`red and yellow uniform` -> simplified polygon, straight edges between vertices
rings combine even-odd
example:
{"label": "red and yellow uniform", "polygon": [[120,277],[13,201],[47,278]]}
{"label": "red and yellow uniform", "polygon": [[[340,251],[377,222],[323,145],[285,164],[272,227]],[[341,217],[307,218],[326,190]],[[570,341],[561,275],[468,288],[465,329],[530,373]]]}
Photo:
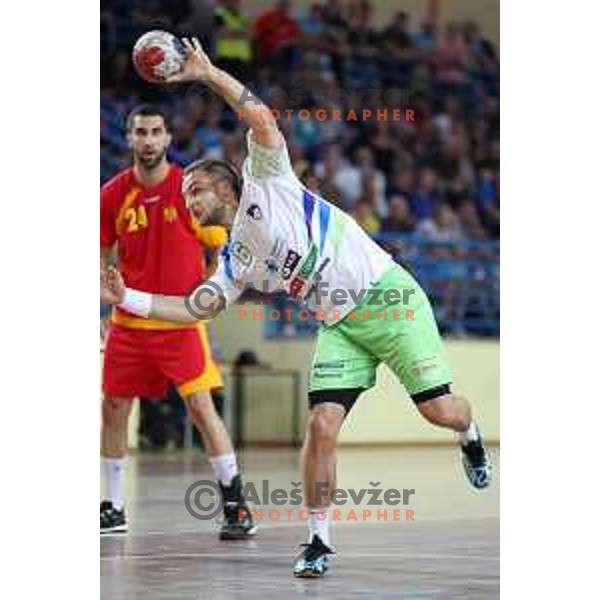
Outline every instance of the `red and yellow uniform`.
{"label": "red and yellow uniform", "polygon": [[[147,292],[169,295],[184,295],[206,277],[204,247],[222,245],[227,238],[223,228],[202,228],[193,222],[181,193],[182,169],[171,164],[167,177],[158,185],[147,188],[136,181],[132,167],[121,172],[101,187],[101,248],[108,248],[117,243],[119,268],[127,286]],[[220,373],[212,358],[204,323],[182,324],[138,317],[116,308],[113,312],[106,343],[103,374],[104,394],[115,397],[161,397],[165,395],[168,381],[174,382],[183,396],[202,390],[209,390],[223,385]]]}

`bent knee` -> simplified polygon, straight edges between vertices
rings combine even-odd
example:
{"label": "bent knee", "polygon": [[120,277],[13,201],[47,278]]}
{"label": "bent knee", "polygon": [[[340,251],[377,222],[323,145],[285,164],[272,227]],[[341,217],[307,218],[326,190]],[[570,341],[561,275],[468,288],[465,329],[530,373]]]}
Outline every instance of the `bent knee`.
{"label": "bent knee", "polygon": [[317,445],[325,450],[335,446],[339,429],[339,422],[340,416],[334,413],[329,415],[326,411],[317,411],[312,412],[309,417],[307,427],[308,438],[311,444]]}
{"label": "bent knee", "polygon": [[102,404],[102,410],[103,422],[110,424],[116,424],[126,422],[131,411],[132,401],[128,399],[120,399],[104,397]]}
{"label": "bent knee", "polygon": [[452,394],[448,394],[441,397],[426,401],[418,404],[418,408],[423,417],[433,424],[439,426],[451,428],[455,430],[463,430],[469,427],[469,416],[464,412]]}

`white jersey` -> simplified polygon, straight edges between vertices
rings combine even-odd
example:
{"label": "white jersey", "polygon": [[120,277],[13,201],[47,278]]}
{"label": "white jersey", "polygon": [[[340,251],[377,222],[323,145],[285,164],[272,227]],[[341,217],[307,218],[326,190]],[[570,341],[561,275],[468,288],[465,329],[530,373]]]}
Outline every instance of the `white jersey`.
{"label": "white jersey", "polygon": [[365,291],[377,284],[381,276],[394,264],[391,256],[378,246],[351,217],[322,198],[306,189],[293,172],[285,143],[281,149],[268,149],[254,143],[251,132],[247,135],[248,155],[243,166],[243,189],[238,210],[230,234],[229,242],[224,251],[215,274],[210,279],[223,290],[228,306],[237,299],[244,289],[252,288],[265,293],[282,290],[294,298],[305,301],[312,311],[322,311],[319,319],[329,324],[340,320],[365,297]]}

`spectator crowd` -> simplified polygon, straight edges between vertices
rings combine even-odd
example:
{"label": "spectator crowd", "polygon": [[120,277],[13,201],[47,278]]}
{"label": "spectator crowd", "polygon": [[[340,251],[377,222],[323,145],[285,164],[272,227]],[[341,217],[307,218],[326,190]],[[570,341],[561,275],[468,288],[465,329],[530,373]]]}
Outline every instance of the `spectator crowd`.
{"label": "spectator crowd", "polygon": [[[412,234],[426,241],[443,243],[494,240],[499,237],[500,182],[499,108],[499,61],[493,44],[483,36],[476,21],[450,22],[442,27],[426,20],[419,22],[407,12],[397,12],[385,26],[376,27],[375,4],[366,0],[326,0],[301,9],[288,0],[273,0],[272,5],[255,14],[251,0],[101,0],[101,177],[103,181],[130,162],[130,154],[123,135],[125,115],[133,106],[145,100],[164,104],[172,116],[172,159],[183,165],[203,155],[227,159],[240,165],[245,156],[244,130],[237,115],[210,91],[199,85],[170,89],[145,83],[133,70],[129,53],[138,36],[151,29],[164,29],[179,35],[198,36],[214,62],[246,83],[248,88],[286,116],[279,123],[287,139],[295,172],[308,187],[349,212],[371,235]],[[377,112],[398,110],[402,116],[410,108],[415,119],[377,118]],[[328,119],[313,118],[318,108],[326,111]],[[334,110],[339,110],[343,118],[331,119]],[[345,119],[351,109],[359,118]],[[303,110],[312,116],[307,119],[300,116]],[[361,118],[369,109],[373,116]]]}
{"label": "spectator crowd", "polygon": [[[293,11],[293,1],[279,0],[252,19],[243,0],[223,0],[217,3],[198,0],[102,0],[101,173],[103,180],[127,163],[130,155],[123,141],[122,120],[129,108],[145,99],[168,104],[173,115],[173,159],[184,164],[204,154],[240,162],[244,156],[244,139],[239,119],[208,91],[195,86],[174,93],[143,83],[131,68],[130,50],[138,35],[150,29],[162,28],[178,34],[199,35],[214,61],[237,76],[274,108],[293,112],[279,122],[289,142],[294,166],[305,183],[348,211],[372,234],[383,232],[416,232],[431,240],[497,237],[499,230],[499,66],[494,47],[481,34],[475,22],[449,23],[442,32],[429,22],[415,23],[409,14],[399,11],[385,28],[374,28],[374,6],[367,0],[333,0],[312,4],[305,12]],[[378,110],[413,109],[414,121],[375,118]],[[328,119],[299,119],[300,110],[327,110]],[[351,108],[360,117],[356,120],[344,120]],[[333,109],[341,110],[342,120],[331,119]],[[372,118],[361,119],[364,110],[372,110]]]}

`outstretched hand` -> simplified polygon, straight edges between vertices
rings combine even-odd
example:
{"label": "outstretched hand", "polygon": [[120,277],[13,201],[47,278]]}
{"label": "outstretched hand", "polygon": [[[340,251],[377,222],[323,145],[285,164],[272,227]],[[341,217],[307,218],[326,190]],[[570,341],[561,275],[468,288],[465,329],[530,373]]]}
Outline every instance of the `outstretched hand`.
{"label": "outstretched hand", "polygon": [[100,281],[100,298],[102,302],[113,304],[120,304],[124,299],[126,286],[122,277],[118,270],[113,267],[108,267],[105,271],[101,272]]}
{"label": "outstretched hand", "polygon": [[208,80],[211,71],[214,67],[208,56],[204,51],[198,39],[194,37],[191,41],[187,38],[182,38],[182,43],[185,49],[186,58],[182,68],[179,72],[167,78],[165,82],[170,83],[203,80]]}

